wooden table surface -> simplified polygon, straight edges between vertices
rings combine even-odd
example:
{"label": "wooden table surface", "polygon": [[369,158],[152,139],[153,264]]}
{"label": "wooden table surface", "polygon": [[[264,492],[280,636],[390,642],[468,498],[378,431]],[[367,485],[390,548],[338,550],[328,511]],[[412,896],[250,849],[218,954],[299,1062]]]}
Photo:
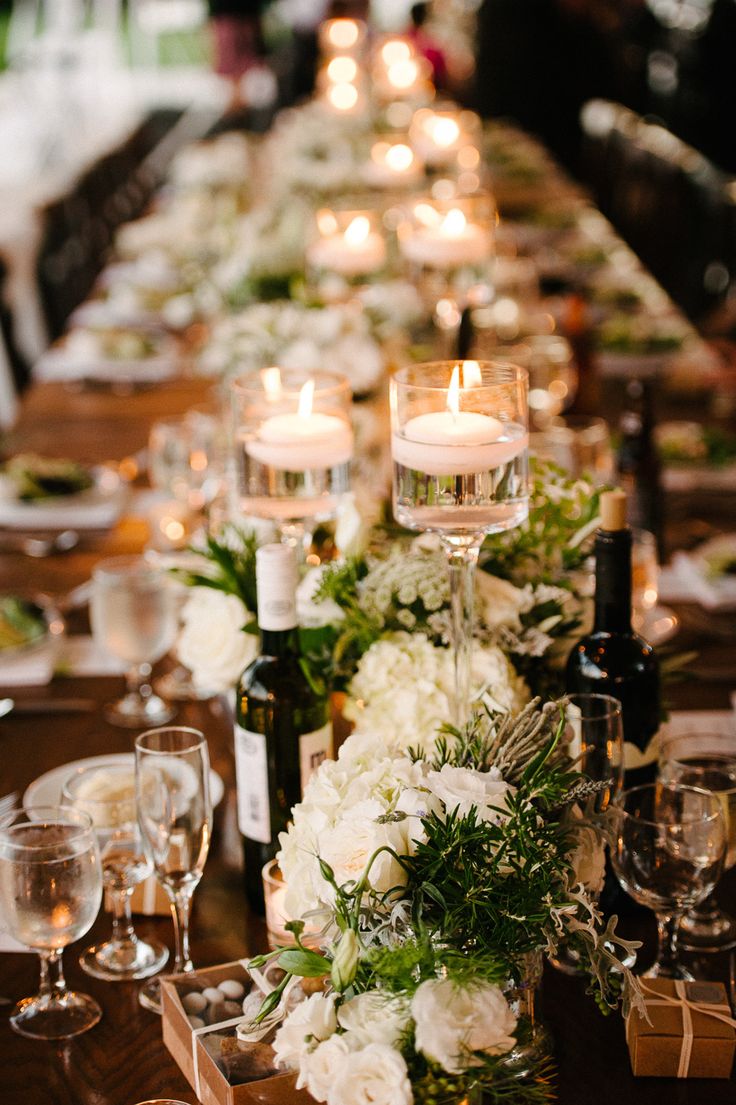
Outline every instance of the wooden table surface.
{"label": "wooden table surface", "polygon": [[[128,1105],[161,1095],[195,1103],[195,1096],[162,1044],[160,1020],[137,1004],[137,984],[103,983],[83,975],[76,962],[80,949],[110,931],[110,917],[103,914],[83,941],[66,951],[65,966],[69,983],[94,995],[103,1008],[103,1019],[93,1030],[71,1041],[45,1044],[16,1036],[7,1023],[8,1004],[0,1005],[0,1102],[4,1105]],[[620,1017],[602,1018],[579,981],[548,970],[543,987],[544,1017],[554,1037],[561,1105],[648,1105],[668,1097],[677,1105],[734,1105],[736,1093],[733,1082],[685,1082],[632,1079]],[[67,390],[54,384],[38,387],[27,397],[19,426],[3,445],[7,453],[29,449],[87,461],[116,460],[135,453],[145,445],[149,423],[156,417],[175,414],[201,402],[211,385],[186,378],[132,395]],[[243,956],[264,947],[264,924],[250,916],[241,889],[240,841],[236,823],[231,723],[220,700],[181,705],[177,721],[201,728],[208,738],[213,766],[225,780],[226,796],[216,811],[213,844],[203,879],[195,894],[192,924],[193,958],[198,965],[205,966]],[[86,755],[132,750],[133,734],[107,725],[99,709],[90,714],[34,717],[9,716],[0,721],[0,794],[21,790],[45,770]],[[112,532],[83,538],[75,551],[35,562],[19,554],[0,553],[0,591],[21,588],[60,594],[88,578],[93,563],[103,555],[139,549],[147,538],[144,525],[125,519]],[[683,608],[677,648],[699,650],[694,667],[706,677],[673,689],[672,703],[682,708],[727,709],[736,678],[734,621],[708,618],[693,607]],[[717,524],[734,511],[734,496],[712,500],[672,501],[673,532],[683,543],[703,525]],[[57,678],[47,689],[19,689],[17,697],[84,696],[102,704],[122,692],[121,678]],[[36,992],[39,966],[35,954],[0,954],[0,996],[14,1000]],[[169,919],[136,919],[137,930],[171,943],[172,929]],[[629,923],[647,939],[642,961],[651,958],[654,921],[647,913]],[[710,965],[725,978],[727,963]]]}

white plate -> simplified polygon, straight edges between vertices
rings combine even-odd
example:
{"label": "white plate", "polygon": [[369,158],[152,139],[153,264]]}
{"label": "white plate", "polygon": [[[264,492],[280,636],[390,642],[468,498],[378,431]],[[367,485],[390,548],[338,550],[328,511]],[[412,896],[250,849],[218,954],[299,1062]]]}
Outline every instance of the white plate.
{"label": "white plate", "polygon": [[[23,795],[23,807],[50,805],[53,806],[59,803],[63,784],[68,777],[81,767],[93,766],[99,763],[108,762],[134,765],[134,757],[133,753],[121,753],[89,757],[55,767],[45,773],[30,784]],[[210,768],[210,791],[213,808],[219,804],[224,795],[224,784],[222,779],[214,770]]]}
{"label": "white plate", "polygon": [[92,470],[95,485],[84,491],[66,496],[55,496],[31,502],[23,502],[16,497],[15,486],[9,478],[0,476],[0,525],[10,528],[45,529],[49,530],[70,528],[83,529],[108,528],[116,522],[123,508],[125,500],[125,489],[119,476],[111,467],[99,466]]}

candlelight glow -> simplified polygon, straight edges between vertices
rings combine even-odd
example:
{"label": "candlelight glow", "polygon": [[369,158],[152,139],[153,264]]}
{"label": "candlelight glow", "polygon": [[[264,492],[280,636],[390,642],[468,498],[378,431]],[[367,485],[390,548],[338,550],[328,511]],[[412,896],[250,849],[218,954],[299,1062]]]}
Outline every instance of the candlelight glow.
{"label": "candlelight glow", "polygon": [[350,223],[346,229],[344,235],[346,243],[350,246],[356,246],[361,244],[367,239],[370,232],[370,220],[365,216],[356,216]]}
{"label": "candlelight glow", "polygon": [[468,388],[478,387],[482,385],[482,376],[480,366],[477,361],[469,360],[465,360],[462,365],[463,383],[463,387]]}
{"label": "candlelight glow", "polygon": [[315,386],[314,380],[309,380],[301,387],[298,404],[298,415],[302,418],[309,418],[312,413],[313,401]]}
{"label": "candlelight glow", "polygon": [[425,128],[437,146],[448,148],[456,142],[460,134],[460,129],[458,124],[455,120],[448,118],[429,117]]}
{"label": "candlelight glow", "polygon": [[208,465],[208,460],[206,452],[200,449],[194,449],[190,454],[190,466],[193,471],[198,472],[202,472],[206,470]]}
{"label": "candlelight glow", "polygon": [[183,524],[177,519],[167,516],[161,520],[161,528],[164,535],[169,542],[176,544],[184,538],[186,532]]}
{"label": "candlelight glow", "polygon": [[475,146],[469,145],[460,149],[458,153],[458,162],[461,168],[469,170],[475,169],[478,165],[480,160],[480,155],[479,151]]}
{"label": "candlelight glow", "polygon": [[335,19],[328,28],[327,36],[330,44],[339,49],[349,49],[356,45],[359,37],[359,30],[358,25],[355,21],[347,19]]}
{"label": "candlelight glow", "polygon": [[440,220],[440,216],[435,207],[427,203],[418,203],[414,208],[414,214],[418,222],[427,227],[432,227],[437,226]]}
{"label": "candlelight glow", "polygon": [[460,236],[463,232],[467,224],[466,218],[462,210],[458,208],[452,208],[444,218],[439,231],[445,236],[451,238]]}
{"label": "candlelight glow", "polygon": [[348,111],[355,107],[358,101],[358,92],[354,85],[345,82],[332,85],[328,91],[327,95],[329,100],[333,107],[340,111]]}
{"label": "candlelight glow", "polygon": [[352,57],[339,56],[332,59],[327,67],[327,74],[330,80],[336,83],[350,83],[354,81],[358,73],[358,65]]}
{"label": "candlelight glow", "polygon": [[411,47],[407,41],[400,39],[392,39],[384,44],[381,50],[381,57],[384,64],[388,67],[409,60],[412,54]]}
{"label": "candlelight glow", "polygon": [[51,924],[54,929],[65,929],[73,922],[73,916],[69,906],[65,903],[61,903],[53,907],[51,914]]}
{"label": "candlelight glow", "polygon": [[401,143],[397,143],[386,148],[385,157],[385,162],[388,167],[394,171],[399,172],[407,171],[413,163],[414,157],[412,150],[408,145]]}
{"label": "candlelight glow", "polygon": [[453,369],[447,396],[447,408],[454,416],[458,416],[459,410],[460,376],[460,365],[457,363]]}
{"label": "candlelight glow", "polygon": [[282,386],[280,368],[276,366],[263,369],[260,374],[264,390],[269,400],[276,401],[280,399],[282,394]]}
{"label": "candlelight glow", "polygon": [[322,209],[316,214],[317,222],[320,233],[325,237],[329,237],[335,234],[338,229],[338,222],[333,212],[328,209]]}
{"label": "candlelight glow", "polygon": [[391,65],[388,70],[387,75],[389,83],[396,89],[406,90],[412,87],[417,81],[419,74],[419,66],[415,59],[408,58],[408,59],[397,62]]}

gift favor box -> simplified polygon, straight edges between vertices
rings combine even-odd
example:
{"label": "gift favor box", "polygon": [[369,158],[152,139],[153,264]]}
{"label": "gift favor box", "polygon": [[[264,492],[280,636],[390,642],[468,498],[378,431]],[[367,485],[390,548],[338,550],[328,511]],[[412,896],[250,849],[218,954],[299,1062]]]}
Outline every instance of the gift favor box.
{"label": "gift favor box", "polygon": [[724,986],[720,983],[700,982],[686,983],[668,979],[641,979],[648,1020],[634,1008],[628,1019],[626,1032],[633,1075],[647,1077],[707,1078],[730,1078],[736,1048],[736,1023],[733,1019]]}
{"label": "gift favor box", "polygon": [[226,1016],[225,1020],[194,1029],[182,1003],[188,994],[216,987],[228,980],[239,981],[247,992],[251,987],[251,978],[241,962],[233,962],[192,973],[164,977],[161,984],[163,1041],[203,1105],[315,1105],[307,1091],[295,1089],[296,1074],[277,1069],[273,1050],[266,1042],[248,1043],[239,1041],[232,1015]]}

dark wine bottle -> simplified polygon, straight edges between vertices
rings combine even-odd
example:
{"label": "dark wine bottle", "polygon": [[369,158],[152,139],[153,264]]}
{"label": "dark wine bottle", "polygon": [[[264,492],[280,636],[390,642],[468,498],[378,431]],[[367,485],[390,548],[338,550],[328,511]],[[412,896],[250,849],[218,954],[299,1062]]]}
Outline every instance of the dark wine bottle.
{"label": "dark wine bottle", "polygon": [[602,525],[595,538],[595,608],[593,630],[576,643],[567,660],[566,685],[569,693],[607,693],[621,702],[625,747],[625,786],[631,786],[653,780],[656,768],[656,749],[654,740],[660,721],[659,667],[653,648],[632,630],[631,619],[632,570],[631,565],[632,534],[626,523],[627,496],[620,490],[601,494]]}
{"label": "dark wine bottle", "polygon": [[261,869],[278,851],[278,834],[287,828],[293,806],[299,801],[311,773],[332,752],[332,730],[329,696],[315,689],[306,676],[300,663],[295,596],[297,581],[295,550],[285,545],[272,544],[257,549],[256,560],[258,617],[261,640],[260,654],[244,671],[237,689],[235,740],[238,822],[243,838],[246,894],[250,906],[261,914],[265,911]]}
{"label": "dark wine bottle", "polygon": [[663,513],[663,497],[661,489],[661,467],[654,437],[653,397],[650,386],[641,380],[633,379],[626,386],[626,405],[620,420],[620,441],[616,461],[619,484],[627,494],[627,519],[630,526],[652,532],[656,539],[659,552],[662,557]]}

